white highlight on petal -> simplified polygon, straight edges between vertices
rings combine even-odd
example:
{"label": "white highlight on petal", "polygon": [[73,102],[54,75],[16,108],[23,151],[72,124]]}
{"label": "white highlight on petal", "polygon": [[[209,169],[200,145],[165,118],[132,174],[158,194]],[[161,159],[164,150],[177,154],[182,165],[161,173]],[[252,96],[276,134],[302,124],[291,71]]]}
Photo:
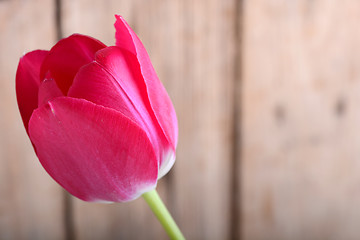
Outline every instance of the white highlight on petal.
{"label": "white highlight on petal", "polygon": [[[136,192],[128,196],[128,199],[125,200],[122,198],[117,201],[108,201],[101,199],[96,199],[86,200],[90,202],[91,202],[108,204],[120,202],[129,202],[134,200],[138,198],[143,194],[147,192],[155,189],[157,185],[157,181],[153,183],[150,182],[148,183],[139,184],[135,187],[137,188]],[[117,195],[117,194],[115,190],[114,194]]]}
{"label": "white highlight on petal", "polygon": [[167,174],[170,169],[171,169],[174,164],[175,160],[176,157],[174,152],[170,149],[164,154],[163,155],[163,161],[160,167],[158,174],[158,179],[162,178],[165,174]]}
{"label": "white highlight on petal", "polygon": [[155,189],[157,185],[157,181],[154,183],[146,183],[142,185],[138,185],[137,187],[138,189],[136,193],[134,193],[132,199],[124,201],[122,202],[126,202],[134,200],[138,198],[143,194],[147,192]]}

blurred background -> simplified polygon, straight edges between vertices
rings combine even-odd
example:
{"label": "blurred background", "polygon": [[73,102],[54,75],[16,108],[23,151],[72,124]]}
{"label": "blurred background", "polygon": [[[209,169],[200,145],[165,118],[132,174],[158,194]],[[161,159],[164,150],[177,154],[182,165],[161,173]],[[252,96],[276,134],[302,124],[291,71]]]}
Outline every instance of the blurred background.
{"label": "blurred background", "polygon": [[148,51],[154,66],[175,105],[179,121],[179,140],[176,163],[168,175],[159,181],[158,190],[187,239],[238,239],[245,240],[278,239],[332,239],[353,240],[360,238],[360,1],[350,0],[173,0],[97,0],[0,0],[0,239],[12,239],[167,239],[166,234],[142,198],[129,203],[109,204],[97,204],[83,202],[68,195],[43,170],[35,155],[22,124],[15,97],[15,75],[18,62],[23,53],[36,49],[49,49],[59,39],[75,32],[90,35],[109,45],[114,45],[114,13],[121,14],[140,37]]}

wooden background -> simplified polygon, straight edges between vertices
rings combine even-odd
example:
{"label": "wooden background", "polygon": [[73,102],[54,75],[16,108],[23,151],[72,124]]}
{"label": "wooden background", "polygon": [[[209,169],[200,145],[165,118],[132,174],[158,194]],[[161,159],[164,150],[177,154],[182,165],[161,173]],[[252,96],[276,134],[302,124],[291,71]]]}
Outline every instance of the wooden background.
{"label": "wooden background", "polygon": [[114,45],[114,13],[122,14],[142,40],[149,53],[155,68],[174,103],[178,115],[180,132],[176,163],[170,173],[159,182],[158,190],[187,239],[242,239],[246,240],[269,239],[328,239],[357,240],[360,236],[360,0],[244,0],[240,1],[232,0],[108,0],[104,1],[66,0],[0,0],[0,239],[57,239],[61,240],[114,239],[167,239],[164,231],[142,199],[127,203],[103,205],[83,202],[68,195],[47,175],[40,165],[23,128],[15,97],[15,73],[19,58],[25,52],[40,48],[49,49],[58,39],[76,32],[93,36],[109,45]]}

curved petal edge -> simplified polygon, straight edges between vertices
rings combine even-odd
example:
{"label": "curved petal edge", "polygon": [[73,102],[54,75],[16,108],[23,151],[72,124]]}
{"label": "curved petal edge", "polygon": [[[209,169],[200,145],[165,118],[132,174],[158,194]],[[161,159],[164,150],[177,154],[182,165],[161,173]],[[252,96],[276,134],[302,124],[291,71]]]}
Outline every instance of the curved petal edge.
{"label": "curved petal edge", "polygon": [[65,96],[70,87],[75,76],[79,69],[84,65],[94,60],[96,52],[101,49],[107,46],[98,40],[91,37],[79,34],[74,34],[66,38],[60,40],[57,44],[52,47],[41,68],[40,76],[43,80],[49,71],[51,75],[55,80],[58,86]]}
{"label": "curved petal edge", "polygon": [[116,21],[114,25],[116,29],[116,45],[126,49],[136,55],[140,65],[141,71],[147,90],[149,101],[160,126],[162,129],[164,134],[172,146],[173,150],[176,148],[178,136],[178,125],[175,111],[170,99],[164,87],[159,80],[148,55],[143,45],[137,36],[124,19],[120,15],[115,15]]}
{"label": "curved petal edge", "polygon": [[40,83],[40,71],[41,65],[46,57],[49,51],[41,50],[36,50],[26,54],[21,58],[17,69],[16,78],[16,92],[17,100],[20,112],[26,130],[28,133],[28,123],[30,119],[32,113],[38,106],[38,91]]}

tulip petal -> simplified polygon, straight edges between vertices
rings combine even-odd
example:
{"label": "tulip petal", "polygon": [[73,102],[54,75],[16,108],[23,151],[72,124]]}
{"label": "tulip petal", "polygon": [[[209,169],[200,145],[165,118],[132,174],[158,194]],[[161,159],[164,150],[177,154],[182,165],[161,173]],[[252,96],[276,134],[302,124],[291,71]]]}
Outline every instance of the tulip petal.
{"label": "tulip petal", "polygon": [[54,99],[54,98],[63,96],[62,92],[61,91],[58,87],[54,79],[49,76],[49,78],[45,78],[41,83],[39,87],[38,96],[38,105],[39,107]]}
{"label": "tulip petal", "polygon": [[[69,90],[68,96],[85,99],[94,103],[117,110],[125,115],[135,122],[147,132],[151,142],[158,157],[159,165],[163,170],[163,162],[167,160],[166,156],[170,150],[173,152],[172,147],[166,138],[153,112],[147,97],[146,88],[142,78],[138,62],[133,54],[125,50],[118,47],[107,47],[97,52],[95,61],[80,69],[74,80],[73,84]],[[170,169],[173,163],[170,160],[171,166],[167,169]]]}
{"label": "tulip petal", "polygon": [[20,112],[26,131],[28,131],[28,123],[32,113],[34,109],[36,109],[38,105],[38,90],[40,83],[40,71],[41,65],[49,51],[37,50],[28,53],[21,58],[17,69],[16,78],[16,92],[18,104]]}
{"label": "tulip petal", "polygon": [[116,45],[122,48],[124,48],[136,55],[140,65],[141,71],[147,90],[149,100],[152,108],[160,126],[169,142],[172,145],[174,152],[177,144],[178,130],[177,120],[175,111],[170,99],[165,89],[158,78],[145,48],[137,36],[124,19],[120,16],[116,14],[116,20],[115,24],[116,32]]}
{"label": "tulip petal", "polygon": [[[97,104],[117,110],[127,116],[140,125],[144,127],[144,122],[142,118],[146,118],[147,122],[151,122],[151,118],[147,112],[147,106],[143,101],[142,90],[146,88],[136,79],[139,75],[136,71],[132,71],[132,65],[134,57],[131,53],[122,50],[117,47],[108,47],[97,52],[96,59],[95,61],[81,68],[76,76],[72,85],[69,90],[68,95],[71,97],[82,98]],[[140,115],[146,115],[144,117]]]}
{"label": "tulip petal", "polygon": [[44,79],[47,73],[50,72],[52,77],[54,78],[61,91],[62,91],[65,96],[68,90],[71,85],[75,75],[82,66],[94,60],[96,51],[103,48],[107,46],[95,39],[84,35],[74,34],[70,36],[59,41],[56,45],[52,47],[41,68],[41,79]]}
{"label": "tulip petal", "polygon": [[74,196],[86,201],[104,201],[117,202],[133,200],[145,192],[155,188],[157,180],[158,168],[156,157],[151,144],[144,131],[135,123],[117,111],[94,104],[85,100],[66,97],[59,97],[35,110],[30,120],[29,127],[30,138],[36,148],[39,159],[46,171],[61,185]]}

